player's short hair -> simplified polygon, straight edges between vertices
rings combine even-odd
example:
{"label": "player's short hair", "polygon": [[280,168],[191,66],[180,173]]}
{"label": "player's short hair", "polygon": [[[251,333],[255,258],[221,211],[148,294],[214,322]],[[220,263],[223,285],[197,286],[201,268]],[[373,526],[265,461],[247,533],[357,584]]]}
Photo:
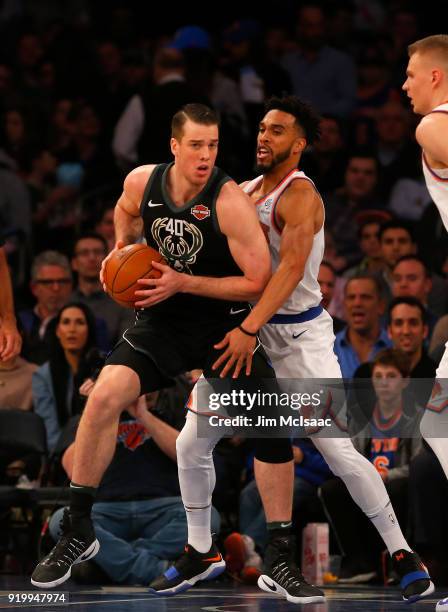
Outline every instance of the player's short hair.
{"label": "player's short hair", "polygon": [[397,369],[405,379],[410,376],[411,370],[411,357],[399,349],[393,348],[382,349],[374,358],[372,365],[372,374],[376,365],[392,366]]}
{"label": "player's short hair", "polygon": [[392,324],[391,323],[392,317],[392,312],[395,307],[399,305],[404,304],[416,308],[420,311],[422,321],[425,326],[427,323],[427,312],[424,306],[419,299],[413,296],[402,296],[400,297],[395,297],[390,303],[388,307],[387,316],[388,325]]}
{"label": "player's short hair", "polygon": [[63,254],[57,251],[52,250],[48,250],[42,252],[35,257],[32,263],[31,270],[31,280],[36,281],[39,275],[40,269],[45,266],[57,266],[63,269],[66,273],[68,278],[72,279],[72,270],[68,258]]}
{"label": "player's short hair", "polygon": [[440,34],[436,35],[432,35],[416,41],[408,46],[408,54],[410,58],[414,53],[419,52],[419,53],[434,52],[438,53],[448,61],[448,35],[444,34]]}
{"label": "player's short hair", "polygon": [[279,110],[294,116],[297,125],[304,133],[305,138],[308,144],[313,144],[320,136],[320,124],[321,118],[311,105],[301,100],[297,96],[291,95],[280,97],[272,97],[265,103],[265,114],[272,110]]}
{"label": "player's short hair", "polygon": [[400,263],[408,261],[415,261],[419,263],[423,267],[425,275],[427,278],[431,278],[431,273],[427,265],[423,259],[419,256],[414,254],[407,254],[399,258],[393,267],[393,271]]}
{"label": "player's short hair", "polygon": [[384,291],[383,285],[380,279],[377,275],[367,272],[361,272],[349,277],[344,287],[344,297],[346,296],[349,284],[356,280],[367,280],[371,281],[375,288],[375,290],[379,299],[383,299]]}
{"label": "player's short hair", "polygon": [[180,140],[183,134],[183,127],[188,119],[194,123],[201,125],[219,125],[219,118],[217,113],[212,109],[204,104],[196,103],[191,103],[184,106],[173,116],[171,124],[171,137]]}
{"label": "player's short hair", "polygon": [[390,229],[404,229],[409,235],[412,243],[416,242],[415,234],[412,227],[408,222],[398,218],[386,222],[381,225],[379,235],[379,240],[382,241],[383,236],[386,231]]}

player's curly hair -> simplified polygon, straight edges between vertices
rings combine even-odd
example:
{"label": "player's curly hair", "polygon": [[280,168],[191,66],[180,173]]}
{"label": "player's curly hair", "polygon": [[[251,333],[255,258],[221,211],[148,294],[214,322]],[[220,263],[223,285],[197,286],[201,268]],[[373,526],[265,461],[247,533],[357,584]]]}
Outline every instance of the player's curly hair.
{"label": "player's curly hair", "polygon": [[320,138],[320,126],[321,118],[311,105],[301,100],[297,96],[291,95],[287,95],[282,97],[272,97],[266,102],[265,109],[266,113],[272,110],[279,110],[294,116],[298,126],[304,133],[307,143],[311,145]]}

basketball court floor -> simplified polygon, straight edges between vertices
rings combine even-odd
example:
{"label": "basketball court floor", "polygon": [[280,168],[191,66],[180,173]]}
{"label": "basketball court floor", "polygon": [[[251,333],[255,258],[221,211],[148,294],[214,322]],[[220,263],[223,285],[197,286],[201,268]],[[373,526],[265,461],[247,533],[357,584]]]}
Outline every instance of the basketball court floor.
{"label": "basketball court floor", "polygon": [[441,591],[429,599],[421,601],[410,606],[400,600],[400,591],[395,588],[374,588],[364,587],[350,588],[340,587],[326,588],[327,601],[322,604],[309,604],[305,606],[290,603],[273,595],[261,592],[258,588],[224,583],[215,583],[198,585],[186,593],[170,598],[160,598],[149,594],[145,588],[113,587],[78,587],[70,582],[57,592],[65,593],[65,601],[64,605],[43,603],[10,603],[8,594],[28,595],[46,593],[30,588],[29,579],[22,577],[0,577],[0,609],[32,610],[37,608],[56,612],[64,609],[73,612],[100,612],[105,611],[138,612],[291,612],[298,610],[305,612],[392,612],[401,610],[403,612],[428,612],[434,610],[437,600],[448,593]]}

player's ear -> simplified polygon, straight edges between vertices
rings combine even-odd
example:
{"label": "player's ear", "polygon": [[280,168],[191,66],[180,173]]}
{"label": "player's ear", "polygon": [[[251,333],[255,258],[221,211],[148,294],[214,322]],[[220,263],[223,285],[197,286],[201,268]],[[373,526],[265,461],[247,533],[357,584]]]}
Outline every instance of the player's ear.
{"label": "player's ear", "polygon": [[432,79],[431,77],[432,83],[434,85],[439,83],[442,81],[443,75],[442,71],[439,69],[433,69],[432,72]]}
{"label": "player's ear", "polygon": [[172,156],[176,156],[178,147],[178,142],[173,136],[170,140],[170,145],[171,153],[174,155]]}
{"label": "player's ear", "polygon": [[296,154],[301,154],[306,147],[307,146],[306,139],[302,137],[296,139],[296,143],[294,147],[293,152]]}

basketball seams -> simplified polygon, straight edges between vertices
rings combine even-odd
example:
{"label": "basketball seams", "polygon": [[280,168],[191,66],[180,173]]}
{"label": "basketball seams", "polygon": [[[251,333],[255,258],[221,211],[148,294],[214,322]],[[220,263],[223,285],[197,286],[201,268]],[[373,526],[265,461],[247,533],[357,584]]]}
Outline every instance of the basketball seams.
{"label": "basketball seams", "polygon": [[[135,281],[132,282],[127,286],[119,291],[115,290],[114,287],[117,278],[123,265],[127,264],[134,256],[146,250],[146,246],[142,245],[143,247],[129,254],[120,264],[117,268],[115,272],[114,278],[111,289],[112,294],[117,296],[118,300],[120,297],[119,296],[131,288],[135,283]],[[162,262],[163,258],[162,254],[158,253],[159,259],[152,257],[151,261]],[[145,278],[148,273],[153,269],[151,264],[150,266],[144,273],[140,278]],[[132,303],[136,300],[130,300],[129,303]],[[107,271],[106,273],[106,280],[107,278]],[[121,301],[127,301],[126,299]]]}

